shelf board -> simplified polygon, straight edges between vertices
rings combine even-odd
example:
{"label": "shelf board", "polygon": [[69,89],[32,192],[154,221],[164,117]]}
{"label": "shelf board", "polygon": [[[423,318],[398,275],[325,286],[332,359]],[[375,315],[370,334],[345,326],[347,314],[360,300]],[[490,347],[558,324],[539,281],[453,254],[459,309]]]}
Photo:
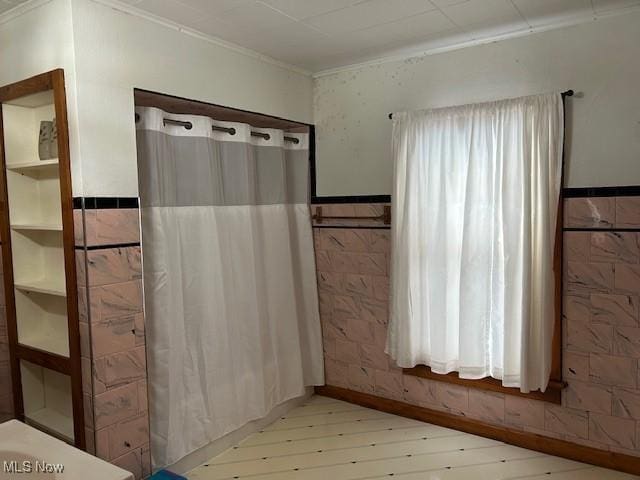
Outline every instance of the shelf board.
{"label": "shelf board", "polygon": [[46,431],[51,433],[60,438],[70,443],[73,443],[74,437],[73,418],[64,415],[50,408],[45,407],[34,412],[25,413],[25,419],[28,423],[32,423]]}
{"label": "shelf board", "polygon": [[66,357],[69,357],[69,346],[67,332],[66,330],[59,332],[46,332],[38,331],[31,335],[20,335],[18,342],[23,346]]}
{"label": "shelf board", "polygon": [[12,230],[19,230],[42,231],[62,231],[63,229],[62,225],[58,224],[47,224],[43,223],[39,224],[37,223],[30,224],[32,223],[25,223],[21,224],[12,224],[11,227]]}
{"label": "shelf board", "polygon": [[66,296],[66,289],[64,285],[47,279],[41,280],[14,282],[15,288],[26,292],[34,292],[59,296]]}
{"label": "shelf board", "polygon": [[31,162],[21,163],[7,164],[7,169],[12,171],[21,172],[25,171],[29,172],[36,171],[34,172],[55,168],[59,165],[57,157],[56,159],[43,160]]}

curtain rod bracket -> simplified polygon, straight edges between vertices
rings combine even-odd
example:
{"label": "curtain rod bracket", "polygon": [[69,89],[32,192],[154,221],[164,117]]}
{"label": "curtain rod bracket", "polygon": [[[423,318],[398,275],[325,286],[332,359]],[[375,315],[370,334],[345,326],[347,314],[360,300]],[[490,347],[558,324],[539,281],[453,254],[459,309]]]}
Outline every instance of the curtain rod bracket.
{"label": "curtain rod bracket", "polygon": [[[563,99],[566,97],[570,97],[574,96],[574,91],[572,88],[561,93],[561,95]],[[393,119],[393,113],[389,113],[388,116],[389,119]]]}

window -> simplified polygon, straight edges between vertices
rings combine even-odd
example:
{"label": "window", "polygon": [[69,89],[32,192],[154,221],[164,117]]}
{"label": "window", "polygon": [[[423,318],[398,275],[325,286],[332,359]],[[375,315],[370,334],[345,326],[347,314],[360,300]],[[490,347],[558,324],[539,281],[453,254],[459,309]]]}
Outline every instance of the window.
{"label": "window", "polygon": [[399,365],[421,375],[446,375],[458,384],[473,381],[473,386],[492,390],[515,389],[523,394],[539,390],[544,393],[551,379],[551,390],[557,390],[556,380],[561,378],[559,325],[560,266],[559,201],[562,175],[563,107],[561,94],[547,94],[467,106],[395,114],[393,140],[395,167],[392,268],[391,281],[392,295],[390,323],[387,350]]}

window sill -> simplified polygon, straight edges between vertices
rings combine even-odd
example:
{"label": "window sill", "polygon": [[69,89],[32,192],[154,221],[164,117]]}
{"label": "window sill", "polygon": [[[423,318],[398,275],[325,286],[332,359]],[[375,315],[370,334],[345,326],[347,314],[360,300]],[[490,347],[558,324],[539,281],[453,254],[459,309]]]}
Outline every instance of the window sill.
{"label": "window sill", "polygon": [[502,386],[501,381],[490,377],[486,377],[478,380],[463,379],[459,377],[457,372],[452,372],[446,375],[434,373],[428,366],[420,365],[413,368],[403,369],[404,375],[411,375],[427,379],[455,384],[476,389],[485,390],[537,400],[558,404],[561,404],[561,391],[567,386],[566,382],[557,380],[550,380],[546,391],[542,392],[538,390],[527,393],[522,393],[518,388],[506,387]]}

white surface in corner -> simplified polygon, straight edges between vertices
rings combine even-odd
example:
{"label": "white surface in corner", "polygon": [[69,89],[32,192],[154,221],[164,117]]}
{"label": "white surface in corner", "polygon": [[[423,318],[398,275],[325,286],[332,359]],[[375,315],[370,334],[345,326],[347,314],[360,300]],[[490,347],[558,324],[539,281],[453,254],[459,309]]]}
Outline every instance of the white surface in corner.
{"label": "white surface in corner", "polygon": [[[80,450],[16,420],[11,420],[0,425],[0,462],[21,461],[28,460],[45,462],[53,464],[62,464],[64,468],[63,473],[56,473],[54,478],[62,480],[85,480],[89,477],[93,480],[133,480],[133,474]],[[0,479],[7,478],[14,478],[21,475],[12,475],[5,477],[4,473],[0,472]],[[27,479],[31,474],[22,474]]]}

